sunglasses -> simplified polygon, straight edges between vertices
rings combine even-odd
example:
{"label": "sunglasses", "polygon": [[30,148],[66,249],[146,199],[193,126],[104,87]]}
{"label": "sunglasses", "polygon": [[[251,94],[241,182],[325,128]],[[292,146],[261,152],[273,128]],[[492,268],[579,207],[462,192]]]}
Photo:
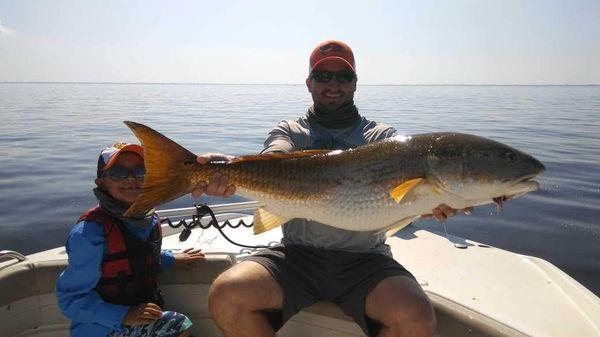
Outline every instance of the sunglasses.
{"label": "sunglasses", "polygon": [[144,179],[145,175],[145,169],[143,166],[139,166],[131,168],[127,168],[119,165],[115,165],[106,170],[105,175],[107,175],[113,180],[119,181],[126,179],[131,175],[135,178],[134,179],[139,181]]}
{"label": "sunglasses", "polygon": [[334,71],[316,70],[311,73],[309,77],[320,83],[329,83],[334,76],[339,84],[346,84],[352,82],[356,77],[355,73],[349,70]]}

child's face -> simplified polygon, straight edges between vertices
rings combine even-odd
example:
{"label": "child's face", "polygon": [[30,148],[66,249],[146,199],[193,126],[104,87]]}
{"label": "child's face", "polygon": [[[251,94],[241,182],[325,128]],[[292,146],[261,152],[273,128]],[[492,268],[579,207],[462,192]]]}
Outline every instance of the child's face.
{"label": "child's face", "polygon": [[[136,180],[131,172],[126,179],[119,180],[111,178],[105,171],[104,175],[96,180],[96,184],[102,189],[114,198],[127,206],[131,205],[135,201],[136,197],[140,194],[143,180]],[[143,159],[137,154],[130,152],[126,152],[119,155],[118,159],[114,166],[121,166],[127,169],[131,169],[140,167],[144,167]]]}

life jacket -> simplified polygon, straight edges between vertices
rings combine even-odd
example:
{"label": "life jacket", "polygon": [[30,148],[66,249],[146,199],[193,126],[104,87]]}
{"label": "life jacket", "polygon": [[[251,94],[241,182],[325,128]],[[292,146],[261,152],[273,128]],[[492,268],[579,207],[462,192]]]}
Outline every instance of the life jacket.
{"label": "life jacket", "polygon": [[95,288],[104,300],[111,303],[132,306],[144,303],[151,302],[162,306],[163,302],[158,286],[158,275],[160,268],[160,254],[162,239],[161,225],[158,221],[145,242],[129,232],[121,220],[104,211],[99,206],[89,210],[80,217],[79,221],[92,221],[102,225],[107,242],[108,250],[108,255],[102,262],[100,279]]}

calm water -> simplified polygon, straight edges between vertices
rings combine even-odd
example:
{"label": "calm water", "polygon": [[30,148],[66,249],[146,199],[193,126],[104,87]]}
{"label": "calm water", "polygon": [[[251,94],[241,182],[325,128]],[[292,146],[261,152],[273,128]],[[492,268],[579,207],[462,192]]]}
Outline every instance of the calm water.
{"label": "calm water", "polygon": [[[303,85],[130,85],[108,84],[22,84],[0,83],[0,249],[16,250],[27,254],[63,245],[69,229],[82,211],[96,204],[91,192],[99,149],[118,140],[137,141],[121,121],[132,120],[154,127],[196,153],[221,152],[237,155],[259,152],[266,134],[278,121],[303,114],[310,103],[310,97]],[[494,138],[536,156],[548,167],[541,179],[542,189],[508,203],[499,216],[493,207],[481,206],[470,216],[457,216],[447,223],[450,233],[511,251],[543,258],[558,266],[596,293],[600,295],[600,86],[360,86],[355,101],[365,116],[393,125],[403,134],[437,131],[460,131]],[[190,206],[193,200],[186,196],[161,208]],[[419,226],[441,230],[433,221],[420,221]]]}

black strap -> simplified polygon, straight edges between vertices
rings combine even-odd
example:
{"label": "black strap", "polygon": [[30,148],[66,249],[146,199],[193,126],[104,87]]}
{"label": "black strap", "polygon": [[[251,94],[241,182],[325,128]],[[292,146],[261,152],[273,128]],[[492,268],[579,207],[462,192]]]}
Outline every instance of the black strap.
{"label": "black strap", "polygon": [[108,255],[104,261],[110,262],[118,260],[127,259],[140,256],[147,256],[147,254],[154,251],[154,247],[148,247],[144,249],[132,250],[128,250],[115,253]]}
{"label": "black strap", "polygon": [[[237,224],[231,224],[228,219],[220,226],[212,209],[207,204],[196,204],[196,214],[192,216],[192,220],[189,224],[185,219],[174,225],[169,218],[162,219],[160,223],[167,222],[170,227],[175,228],[184,227],[184,229],[180,235],[180,241],[185,241],[189,236],[193,228],[198,227],[204,229],[211,227],[215,227],[224,238],[229,242],[235,245],[242,247],[255,249],[262,248],[269,248],[269,246],[263,245],[247,245],[238,243],[232,240],[223,232],[222,228],[227,227],[236,228],[243,226],[249,228],[253,226],[253,223],[247,224],[242,220],[238,220]],[[208,224],[202,224],[200,220],[206,215],[210,215],[211,219]]]}
{"label": "black strap", "polygon": [[133,274],[128,275],[123,271],[119,271],[115,277],[101,277],[98,282],[98,284],[107,285],[119,285],[134,281],[138,279],[146,279],[151,273],[150,271],[144,272],[140,272]]}

